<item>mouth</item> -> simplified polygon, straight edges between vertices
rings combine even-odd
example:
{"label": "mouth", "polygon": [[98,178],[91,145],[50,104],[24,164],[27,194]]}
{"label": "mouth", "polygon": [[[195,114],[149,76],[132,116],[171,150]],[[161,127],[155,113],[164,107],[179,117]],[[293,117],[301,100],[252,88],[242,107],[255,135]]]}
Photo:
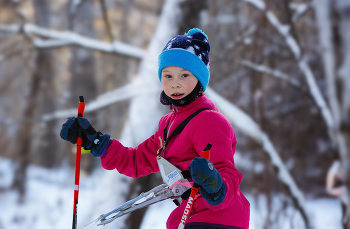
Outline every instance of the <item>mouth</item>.
{"label": "mouth", "polygon": [[177,99],[181,98],[184,94],[185,93],[175,93],[171,94],[171,96],[173,99]]}

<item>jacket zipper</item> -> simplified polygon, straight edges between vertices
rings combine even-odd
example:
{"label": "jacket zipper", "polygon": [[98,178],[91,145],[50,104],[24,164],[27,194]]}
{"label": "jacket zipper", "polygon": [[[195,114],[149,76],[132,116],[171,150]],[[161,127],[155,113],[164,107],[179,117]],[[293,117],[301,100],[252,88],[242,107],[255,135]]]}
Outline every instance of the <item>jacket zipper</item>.
{"label": "jacket zipper", "polygon": [[[176,118],[176,112],[178,111],[176,107],[173,105],[172,106],[172,111],[175,115],[175,116],[168,129],[167,135],[167,139],[169,137],[169,133],[172,125],[174,122]],[[165,149],[164,147],[163,157],[165,158]],[[165,142],[165,139],[164,140]]]}
{"label": "jacket zipper", "polygon": [[173,106],[173,110],[172,110],[175,115],[175,116],[171,124],[170,125],[169,129],[168,127],[167,137],[169,137],[169,133],[172,125],[174,122],[176,118],[177,107],[176,109],[176,107],[172,105]]}

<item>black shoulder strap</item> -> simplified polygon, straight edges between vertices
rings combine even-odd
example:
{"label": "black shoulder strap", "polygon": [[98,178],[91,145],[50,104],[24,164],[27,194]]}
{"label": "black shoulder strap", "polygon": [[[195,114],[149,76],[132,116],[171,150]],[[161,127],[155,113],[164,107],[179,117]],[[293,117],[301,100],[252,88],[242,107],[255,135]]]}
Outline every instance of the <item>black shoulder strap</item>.
{"label": "black shoulder strap", "polygon": [[205,110],[211,110],[215,111],[214,109],[210,108],[203,108],[198,110],[185,119],[184,121],[177,126],[169,137],[167,136],[167,132],[169,124],[163,129],[163,135],[164,143],[162,147],[157,151],[157,155],[160,157],[163,150],[163,156],[165,153],[165,149],[166,145],[170,138],[182,132],[182,131],[189,122],[192,119],[201,112]]}
{"label": "black shoulder strap", "polygon": [[185,119],[185,120],[176,127],[172,133],[167,139],[166,137],[167,141],[172,137],[182,132],[182,131],[189,122],[192,119],[201,112],[205,110],[212,110],[216,111],[214,109],[208,108],[205,108],[198,110]]}

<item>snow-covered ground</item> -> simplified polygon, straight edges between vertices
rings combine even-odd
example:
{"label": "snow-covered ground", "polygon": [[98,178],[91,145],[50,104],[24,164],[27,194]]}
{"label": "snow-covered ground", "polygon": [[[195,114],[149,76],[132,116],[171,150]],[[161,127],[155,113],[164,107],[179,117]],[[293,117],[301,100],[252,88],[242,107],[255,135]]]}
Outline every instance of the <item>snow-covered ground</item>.
{"label": "snow-covered ground", "polygon": [[[51,169],[47,169],[36,166],[30,166],[27,173],[28,179],[26,186],[25,202],[21,204],[18,203],[18,194],[14,191],[0,191],[0,229],[47,229],[70,228],[72,224],[73,196],[74,184],[74,171],[67,164],[63,164],[59,168]],[[81,175],[78,211],[78,228],[84,228],[84,226],[102,214],[109,212],[123,203],[123,198],[127,193],[127,189],[128,183],[131,179],[124,176],[115,171],[107,171],[101,168],[94,171],[91,176]],[[321,199],[307,200],[305,204],[312,219],[312,224],[315,229],[341,229],[341,213],[340,204],[338,200],[327,198]],[[172,201],[168,200],[163,202],[152,205],[147,212],[141,227],[141,229],[164,229],[168,215],[175,207]],[[267,207],[267,201],[264,195],[260,195],[256,200],[251,194],[246,195],[251,204],[251,214],[250,229],[262,229],[268,212]],[[296,228],[304,228],[303,222],[298,213],[292,208],[286,209],[278,219],[279,228],[287,229]],[[9,160],[0,157],[0,190],[6,190],[10,185],[13,179],[13,172],[16,165]],[[119,229],[123,227],[123,217],[102,228],[107,229]],[[273,199],[273,209],[278,209],[282,207],[281,195]]]}

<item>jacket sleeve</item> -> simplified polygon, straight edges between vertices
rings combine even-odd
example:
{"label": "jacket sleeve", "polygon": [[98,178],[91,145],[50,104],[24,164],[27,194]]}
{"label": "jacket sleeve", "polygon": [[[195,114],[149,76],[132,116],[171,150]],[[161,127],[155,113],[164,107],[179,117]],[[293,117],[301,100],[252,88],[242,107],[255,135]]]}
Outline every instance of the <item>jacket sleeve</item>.
{"label": "jacket sleeve", "polygon": [[209,142],[212,144],[210,159],[214,166],[219,172],[226,187],[226,195],[222,203],[218,205],[211,205],[205,202],[206,206],[213,211],[217,211],[232,206],[240,197],[241,193],[240,188],[240,184],[243,176],[235,167],[234,156],[236,145],[236,138],[232,127],[226,118],[218,112],[211,111],[207,111],[198,115],[198,119],[195,125],[191,130],[191,134],[192,140],[197,152],[201,155],[202,152]]}
{"label": "jacket sleeve", "polygon": [[[123,146],[117,139],[113,139],[108,147],[105,155],[101,157],[101,163],[103,168],[110,170],[117,169],[119,173],[135,178],[138,178],[142,176],[145,176],[151,173],[155,173],[159,171],[159,169],[156,157],[157,155],[157,151],[160,147],[160,142],[159,138],[161,132],[159,128],[156,133],[136,147],[137,148]],[[162,119],[161,120],[159,123],[161,123]]]}

